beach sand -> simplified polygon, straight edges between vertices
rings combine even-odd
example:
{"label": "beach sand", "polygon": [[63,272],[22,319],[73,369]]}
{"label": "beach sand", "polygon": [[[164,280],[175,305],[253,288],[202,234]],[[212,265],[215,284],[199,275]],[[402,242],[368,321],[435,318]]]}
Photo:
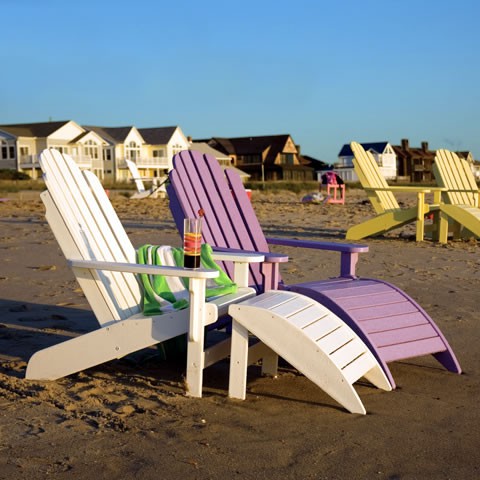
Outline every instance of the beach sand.
{"label": "beach sand", "polygon": [[[44,218],[44,207],[35,193],[28,198],[16,196],[0,203],[0,470],[0,479],[93,478],[185,479],[475,479],[480,477],[480,416],[477,404],[480,392],[478,307],[480,278],[480,252],[478,242],[452,242],[447,245],[412,242],[413,226],[382,238],[366,240],[371,252],[361,255],[357,274],[389,280],[415,298],[438,324],[452,346],[465,373],[459,375],[448,372],[430,356],[390,364],[398,389],[383,393],[362,381],[355,386],[369,414],[364,416],[350,414],[316,386],[282,361],[278,378],[262,377],[258,365],[249,368],[246,402],[227,399],[228,362],[218,363],[205,371],[203,399],[191,399],[184,394],[182,362],[159,362],[155,347],[53,382],[28,381],[23,378],[27,361],[35,351],[96,327],[96,321]],[[348,191],[346,206],[301,204],[296,194],[270,195],[253,192],[252,201],[267,235],[341,241],[348,226],[374,215],[363,191]],[[168,199],[132,201],[117,195],[111,199],[135,247],[146,243],[181,244],[168,208]],[[326,278],[338,274],[340,257],[336,253],[275,247],[274,251],[287,253],[291,260],[281,268],[286,283]]]}

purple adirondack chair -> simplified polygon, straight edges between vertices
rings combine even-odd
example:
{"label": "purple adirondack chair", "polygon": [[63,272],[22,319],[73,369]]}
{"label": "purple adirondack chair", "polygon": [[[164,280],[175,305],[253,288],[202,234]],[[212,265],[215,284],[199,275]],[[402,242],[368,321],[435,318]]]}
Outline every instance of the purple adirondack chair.
{"label": "purple adirondack chair", "polygon": [[[196,217],[200,209],[204,211],[203,240],[217,249],[244,250],[265,253],[266,261],[261,267],[256,264],[250,270],[250,283],[260,292],[271,289],[283,289],[301,293],[323,304],[349,325],[368,346],[381,365],[394,388],[395,383],[387,363],[402,359],[431,354],[448,370],[461,374],[461,368],[451,348],[438,327],[424,310],[408,295],[393,285],[378,279],[359,278],[354,274],[359,253],[368,252],[367,245],[306,241],[265,237],[239,176],[233,169],[223,170],[213,156],[191,151],[182,151],[173,158],[174,169],[170,173],[170,182],[167,188],[170,201],[170,208],[180,234],[182,234],[184,217]],[[269,252],[268,244],[330,250],[341,253],[340,277],[286,286],[280,278],[279,263],[289,260],[286,256]],[[224,265],[227,272],[231,274],[231,265]]]}

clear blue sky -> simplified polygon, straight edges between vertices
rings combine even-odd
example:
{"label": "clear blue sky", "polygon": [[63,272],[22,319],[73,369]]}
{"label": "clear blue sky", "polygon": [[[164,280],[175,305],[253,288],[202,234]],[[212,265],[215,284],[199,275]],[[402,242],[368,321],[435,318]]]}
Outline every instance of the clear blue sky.
{"label": "clear blue sky", "polygon": [[330,162],[335,161],[342,145],[352,140],[363,142],[386,141],[397,144],[406,137],[414,147],[427,140],[431,147],[471,151],[480,160],[480,27],[480,2],[476,0],[363,0],[326,1],[318,0],[165,1],[83,0],[79,2],[63,0],[0,0],[0,124],[72,119],[81,124],[148,127],[179,125],[185,134],[193,137],[266,135],[289,133],[305,154]]}

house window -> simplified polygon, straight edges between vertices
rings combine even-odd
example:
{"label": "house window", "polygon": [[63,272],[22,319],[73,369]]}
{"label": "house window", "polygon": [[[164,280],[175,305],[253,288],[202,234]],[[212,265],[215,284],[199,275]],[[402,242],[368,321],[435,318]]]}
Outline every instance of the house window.
{"label": "house window", "polygon": [[131,141],[127,146],[126,144],[126,158],[136,162],[136,160],[140,158],[140,147],[135,141]]}
{"label": "house window", "polygon": [[[165,157],[165,150],[163,149],[155,149],[157,150],[153,150],[153,158],[161,158]],[[174,154],[176,153],[174,149]]]}
{"label": "house window", "polygon": [[14,146],[10,146],[9,149],[9,154],[11,159],[15,158],[15,150]]}
{"label": "house window", "polygon": [[61,153],[64,154],[68,154],[68,148],[63,146],[52,145],[51,148],[53,148],[57,150]]}
{"label": "house window", "polygon": [[99,158],[98,149],[98,145],[94,142],[91,140],[86,141],[84,147],[84,152],[86,156],[94,159],[98,159]]}
{"label": "house window", "polygon": [[294,165],[294,154],[292,153],[281,153],[280,156],[280,164],[285,165]]}
{"label": "house window", "polygon": [[255,164],[260,164],[262,163],[261,156],[258,154],[254,154],[252,155],[239,155],[237,158],[237,162],[240,164],[248,165]]}
{"label": "house window", "polygon": [[172,146],[172,153],[174,157],[175,155],[183,150],[185,148],[178,144],[176,144]]}
{"label": "house window", "polygon": [[107,161],[111,161],[112,159],[112,152],[110,148],[108,148],[103,150],[103,160]]}
{"label": "house window", "polygon": [[2,140],[1,143],[1,158],[3,159],[7,159],[8,157],[8,151],[6,142]]}

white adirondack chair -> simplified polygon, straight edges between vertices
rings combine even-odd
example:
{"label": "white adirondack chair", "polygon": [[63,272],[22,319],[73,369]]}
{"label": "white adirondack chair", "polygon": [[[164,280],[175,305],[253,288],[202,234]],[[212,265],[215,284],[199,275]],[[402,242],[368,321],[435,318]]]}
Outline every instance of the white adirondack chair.
{"label": "white adirondack chair", "polygon": [[[200,397],[202,393],[203,368],[229,355],[230,343],[222,342],[204,351],[204,328],[226,313],[229,305],[254,296],[256,291],[248,287],[248,262],[262,262],[264,256],[255,254],[219,254],[219,260],[230,260],[236,262],[235,280],[239,287],[237,293],[223,296],[205,303],[205,280],[219,275],[214,270],[148,266],[136,264],[136,253],[121,223],[96,176],[88,171],[81,172],[72,158],[53,149],[42,151],[40,163],[48,190],[42,193],[41,197],[46,207],[46,218],[100,325],[99,329],[39,351],[32,356],[27,367],[26,378],[52,380],[65,376],[131,353],[188,332],[187,371],[186,381],[188,395]],[[142,273],[189,277],[190,308],[147,317],[141,313],[141,289],[136,275]]]}
{"label": "white adirondack chair", "polygon": [[[163,198],[166,194],[165,182],[166,177],[141,177],[138,170],[137,166],[134,162],[130,160],[126,160],[126,163],[137,189],[137,192],[131,196],[132,199],[155,198],[160,194]],[[148,181],[152,183],[151,187],[147,190],[145,187],[144,181]]]}

